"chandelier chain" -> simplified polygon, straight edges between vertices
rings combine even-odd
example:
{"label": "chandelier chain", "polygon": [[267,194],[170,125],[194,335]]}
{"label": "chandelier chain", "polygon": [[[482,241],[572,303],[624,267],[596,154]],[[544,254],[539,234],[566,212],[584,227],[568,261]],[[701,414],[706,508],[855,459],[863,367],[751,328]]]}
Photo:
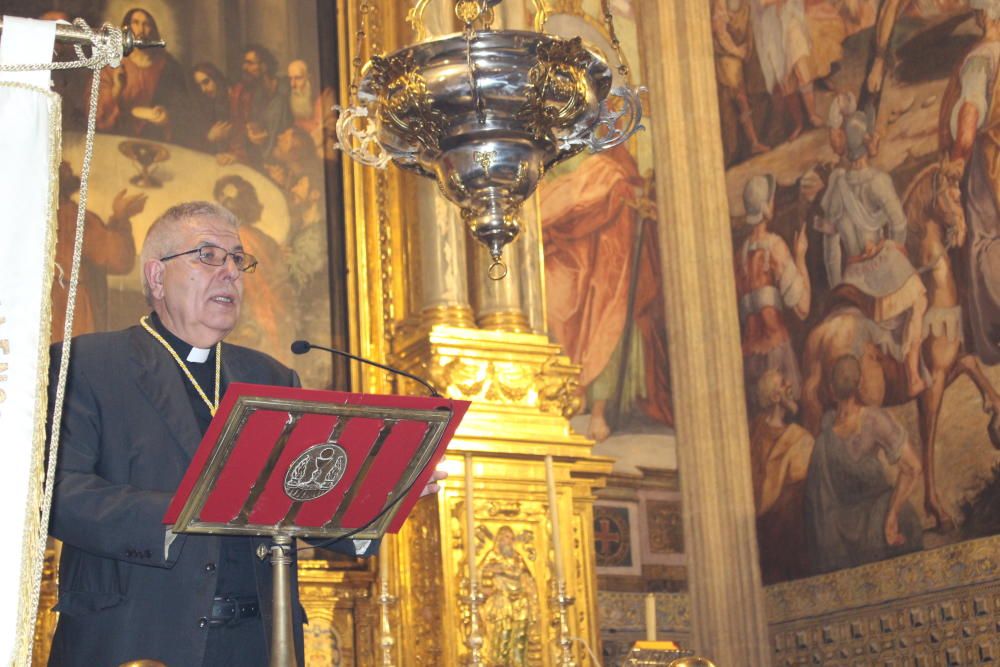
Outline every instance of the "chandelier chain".
{"label": "chandelier chain", "polygon": [[618,60],[618,65],[617,69],[620,75],[627,80],[629,73],[629,69],[625,62],[621,44],[617,36],[613,16],[610,5],[610,0],[601,0],[601,7],[605,24],[607,25],[611,43],[616,53]]}
{"label": "chandelier chain", "polygon": [[368,55],[381,55],[379,43],[379,26],[377,22],[378,8],[371,0],[362,0],[359,9],[360,16],[357,29],[355,33],[355,52],[352,58],[352,72],[349,87],[349,95],[352,106],[358,106],[359,81],[361,77],[361,71],[364,61],[362,57],[367,45]]}

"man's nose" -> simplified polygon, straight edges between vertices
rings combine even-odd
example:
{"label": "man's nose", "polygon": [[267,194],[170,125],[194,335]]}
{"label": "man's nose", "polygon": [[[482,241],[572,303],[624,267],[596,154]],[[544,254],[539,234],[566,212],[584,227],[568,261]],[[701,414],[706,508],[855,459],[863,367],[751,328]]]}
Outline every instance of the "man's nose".
{"label": "man's nose", "polygon": [[232,280],[238,279],[241,274],[241,272],[236,262],[234,255],[230,254],[227,254],[223,264],[220,268],[224,275],[226,277]]}

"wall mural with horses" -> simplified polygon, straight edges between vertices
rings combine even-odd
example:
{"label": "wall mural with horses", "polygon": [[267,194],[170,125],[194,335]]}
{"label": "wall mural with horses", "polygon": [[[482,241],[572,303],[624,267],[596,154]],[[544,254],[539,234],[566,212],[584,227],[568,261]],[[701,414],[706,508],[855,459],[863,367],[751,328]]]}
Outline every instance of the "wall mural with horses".
{"label": "wall mural with horses", "polygon": [[1000,98],[995,97],[1000,61],[1000,0],[705,0],[712,2],[717,77],[733,234],[734,257],[762,574],[768,584],[839,570],[1000,532],[996,508],[1000,491],[1000,285]]}

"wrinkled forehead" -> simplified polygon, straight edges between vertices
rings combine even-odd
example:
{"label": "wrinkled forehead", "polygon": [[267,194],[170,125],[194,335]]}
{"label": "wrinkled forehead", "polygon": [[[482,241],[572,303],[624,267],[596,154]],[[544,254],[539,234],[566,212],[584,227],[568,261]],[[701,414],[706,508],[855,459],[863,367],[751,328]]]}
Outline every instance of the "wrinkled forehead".
{"label": "wrinkled forehead", "polygon": [[193,248],[208,244],[215,245],[229,250],[242,249],[242,242],[237,228],[223,219],[209,216],[186,219],[177,229],[177,236],[178,244],[188,248]]}

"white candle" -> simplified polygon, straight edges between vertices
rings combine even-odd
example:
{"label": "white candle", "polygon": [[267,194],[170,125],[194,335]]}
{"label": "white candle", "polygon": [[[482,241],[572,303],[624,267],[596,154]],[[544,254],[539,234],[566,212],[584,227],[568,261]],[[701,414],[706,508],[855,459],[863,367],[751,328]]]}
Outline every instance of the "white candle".
{"label": "white candle", "polygon": [[473,497],[473,482],[472,457],[471,453],[465,453],[464,458],[465,490],[466,524],[466,553],[468,565],[468,573],[470,585],[470,594],[477,583],[477,572],[475,558],[475,531]]}
{"label": "white candle", "polygon": [[656,641],[657,630],[656,629],[656,605],[655,598],[653,593],[647,593],[645,597],[645,619],[646,641]]}
{"label": "white candle", "polygon": [[551,455],[547,455],[545,459],[546,475],[550,520],[552,533],[551,537],[557,585],[565,584],[560,538],[559,521],[553,460]]}

